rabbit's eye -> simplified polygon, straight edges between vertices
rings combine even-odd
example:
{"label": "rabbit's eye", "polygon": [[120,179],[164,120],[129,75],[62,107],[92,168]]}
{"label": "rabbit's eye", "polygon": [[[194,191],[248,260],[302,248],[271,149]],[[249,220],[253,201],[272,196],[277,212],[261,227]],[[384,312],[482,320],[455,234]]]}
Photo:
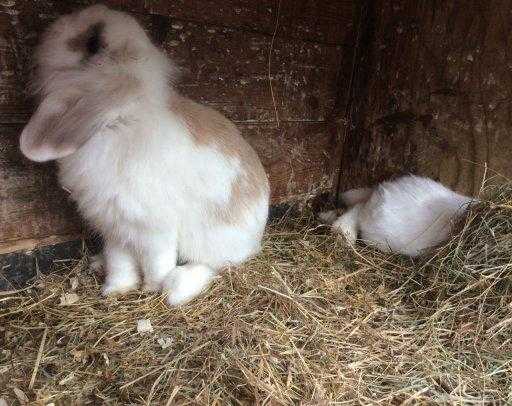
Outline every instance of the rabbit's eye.
{"label": "rabbit's eye", "polygon": [[102,37],[105,25],[102,21],[93,25],[83,33],[69,40],[67,44],[71,50],[76,52],[85,53],[85,61],[89,57],[93,56],[97,54],[106,47],[106,46]]}
{"label": "rabbit's eye", "polygon": [[88,38],[86,45],[87,53],[90,55],[94,55],[98,53],[101,48],[101,41],[99,33],[94,33],[93,35]]}
{"label": "rabbit's eye", "polygon": [[86,42],[86,50],[89,55],[94,55],[98,53],[103,46],[101,37],[101,33],[104,26],[98,24],[93,26],[89,35]]}

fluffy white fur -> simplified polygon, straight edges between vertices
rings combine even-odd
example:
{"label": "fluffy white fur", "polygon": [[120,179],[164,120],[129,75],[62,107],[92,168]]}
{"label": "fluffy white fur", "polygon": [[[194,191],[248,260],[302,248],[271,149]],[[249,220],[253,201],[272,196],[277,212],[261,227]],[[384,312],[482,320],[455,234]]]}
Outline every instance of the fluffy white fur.
{"label": "fluffy white fur", "polygon": [[[342,199],[349,208],[347,212],[332,222],[332,228],[334,232],[344,236],[350,243],[354,243],[357,237],[385,252],[391,251],[414,257],[446,240],[450,235],[454,221],[465,211],[473,199],[456,193],[448,189],[439,183],[427,178],[412,175],[402,177],[393,181],[384,182],[368,193],[368,189],[359,189],[346,192],[342,195]],[[332,212],[323,213],[322,218],[330,223],[332,219]]]}
{"label": "fluffy white fur", "polygon": [[168,303],[172,305],[180,305],[189,301],[202,292],[204,288],[208,285],[215,275],[211,268],[203,265],[195,264],[189,265],[179,266],[173,269],[165,281],[163,286],[163,290],[169,293],[167,297]]}
{"label": "fluffy white fur", "polygon": [[[269,200],[268,180],[257,158],[252,157],[253,167],[247,167],[248,154],[255,154],[235,129],[230,131],[231,153],[227,153],[215,138],[200,143],[193,136],[183,117],[168,105],[183,99],[168,83],[174,79],[175,70],[165,55],[152,44],[144,31],[131,16],[100,6],[93,6],[71,15],[62,17],[48,29],[37,52],[37,93],[40,97],[40,106],[23,132],[20,142],[21,151],[29,158],[38,161],[58,159],[60,182],[71,194],[83,215],[105,238],[104,260],[107,269],[103,294],[122,293],[139,286],[139,269],[143,273],[145,289],[152,291],[165,289],[172,304],[183,303],[202,291],[213,277],[214,271],[231,264],[239,264],[258,252],[267,217]],[[97,23],[103,24],[101,35],[104,47],[98,54],[70,50],[69,40],[80,35]],[[259,193],[255,196],[236,194],[236,188],[248,181],[248,170],[256,173]],[[176,268],[178,260],[190,264]],[[201,123],[207,129],[209,123]]]}

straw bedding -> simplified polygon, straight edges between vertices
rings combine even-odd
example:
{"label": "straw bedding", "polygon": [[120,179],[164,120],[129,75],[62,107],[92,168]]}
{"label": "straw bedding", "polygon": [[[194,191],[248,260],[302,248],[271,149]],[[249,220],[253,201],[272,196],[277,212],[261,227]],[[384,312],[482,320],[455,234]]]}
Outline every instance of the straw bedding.
{"label": "straw bedding", "polygon": [[309,404],[313,405],[342,404],[506,404],[512,401],[512,185],[493,190],[493,198],[473,210],[460,226],[460,233],[433,253],[416,260],[380,253],[359,244],[355,249],[332,237],[309,213],[270,224],[262,253],[241,268],[227,270],[202,297],[181,308],[168,308],[161,296],[138,293],[107,299],[100,297],[101,274],[89,268],[86,252],[81,260],[58,263],[59,271],[35,280],[30,287],[22,291],[0,293],[0,403],[77,404]]}

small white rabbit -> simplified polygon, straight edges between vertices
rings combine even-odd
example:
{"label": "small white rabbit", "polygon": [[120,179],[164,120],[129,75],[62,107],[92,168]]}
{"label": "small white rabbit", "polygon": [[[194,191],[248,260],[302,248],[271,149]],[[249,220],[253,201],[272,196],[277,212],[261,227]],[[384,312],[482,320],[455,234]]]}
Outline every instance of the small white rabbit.
{"label": "small white rabbit", "polygon": [[343,235],[352,245],[359,236],[362,240],[385,252],[395,252],[414,257],[446,240],[450,235],[454,221],[463,214],[474,199],[460,195],[448,189],[439,183],[424,177],[410,175],[401,177],[395,180],[382,183],[374,188],[368,188],[356,189],[345,192],[341,195],[341,200],[349,208],[347,212],[337,218],[335,211],[324,212],[319,216],[323,221],[332,225],[333,232]]}
{"label": "small white rabbit", "polygon": [[[179,304],[190,300],[203,290],[220,268],[233,264],[239,264],[258,252],[268,215],[269,187],[267,176],[256,153],[242,137],[233,123],[216,111],[181,96],[169,83],[176,80],[176,70],[163,52],[156,48],[136,20],[127,14],[98,5],[57,19],[45,33],[35,55],[37,65],[35,93],[39,98],[39,107],[21,134],[20,147],[24,155],[34,161],[58,160],[60,182],[71,194],[83,216],[102,234],[105,240],[104,256],[106,277],[103,294],[122,293],[137,287],[140,280],[138,270],[142,270],[145,290],[167,290],[169,304]],[[177,267],[178,260],[187,264]]]}

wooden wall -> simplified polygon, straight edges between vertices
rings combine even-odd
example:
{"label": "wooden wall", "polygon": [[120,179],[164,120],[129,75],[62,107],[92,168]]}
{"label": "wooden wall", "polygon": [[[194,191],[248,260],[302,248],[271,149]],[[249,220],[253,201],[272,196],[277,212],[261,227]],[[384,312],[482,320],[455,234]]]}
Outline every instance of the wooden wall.
{"label": "wooden wall", "polygon": [[[218,109],[235,121],[249,141],[258,151],[271,178],[273,203],[305,198],[331,189],[335,170],[336,136],[330,130],[328,122],[334,110],[344,102],[349,83],[344,65],[351,60],[354,46],[353,23],[357,3],[350,0],[180,0],[167,1],[111,0],[104,3],[133,13],[145,25],[152,36],[183,69],[183,80],[179,87],[184,94]],[[80,231],[80,222],[66,196],[56,184],[53,165],[32,164],[21,157],[17,146],[19,133],[33,109],[25,93],[32,51],[42,29],[59,15],[92,1],[12,0],[0,3],[0,253],[70,239]],[[274,90],[274,101],[270,92],[270,80]],[[271,44],[273,50],[269,60]]]}
{"label": "wooden wall", "polygon": [[[503,0],[361,0],[183,0],[167,1],[109,0],[108,4],[134,13],[147,28],[153,37],[183,69],[181,92],[219,109],[236,122],[259,153],[270,175],[274,203],[306,198],[325,191],[371,184],[406,172],[416,172],[430,176],[464,193],[477,193],[484,175],[502,174],[502,181],[512,176],[511,98],[512,88],[512,32],[510,2]],[[60,14],[90,2],[86,1],[12,0],[0,4],[0,252],[69,238],[78,232],[80,223],[66,197],[56,184],[52,165],[35,165],[23,160],[17,149],[18,134],[34,108],[24,94],[32,49],[42,28]],[[275,93],[275,101],[270,95],[270,79]],[[269,50],[273,49],[269,67]]]}
{"label": "wooden wall", "polygon": [[344,139],[344,148],[341,169],[340,189],[376,182],[404,172],[417,172],[431,176],[464,193],[478,193],[487,164],[487,176],[499,175],[497,181],[512,178],[512,25],[511,2],[504,0],[376,0],[364,2],[362,22],[355,79],[352,88],[352,97],[346,120],[349,125],[340,125],[339,130]]}

